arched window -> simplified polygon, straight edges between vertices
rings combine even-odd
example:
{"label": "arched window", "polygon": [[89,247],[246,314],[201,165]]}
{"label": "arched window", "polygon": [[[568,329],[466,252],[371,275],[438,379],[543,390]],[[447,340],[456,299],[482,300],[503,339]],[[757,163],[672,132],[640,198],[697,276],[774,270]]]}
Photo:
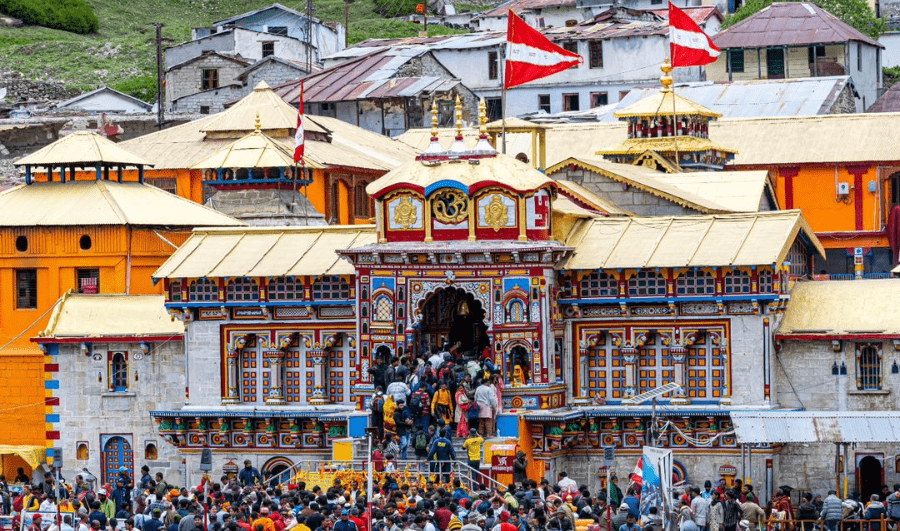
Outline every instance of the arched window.
{"label": "arched window", "polygon": [[774,293],[774,283],[773,281],[774,277],[772,271],[764,270],[759,273],[759,293]]}
{"label": "arched window", "polygon": [[628,280],[628,290],[629,296],[664,296],[666,293],[666,279],[654,271],[640,271]]}
{"label": "arched window", "polygon": [[505,314],[505,321],[510,324],[523,323],[527,322],[527,305],[523,299],[516,297],[510,300],[507,304]]}
{"label": "arched window", "polygon": [[170,301],[175,302],[180,302],[182,299],[182,285],[180,281],[172,281],[169,286],[169,297]]}
{"label": "arched window", "polygon": [[880,351],[880,345],[874,344],[859,344],[857,347],[857,390],[880,390],[882,386],[881,376],[882,372],[882,359]]}
{"label": "arched window", "polygon": [[699,270],[688,270],[681,274],[676,281],[676,292],[680,295],[703,295],[715,293],[715,279],[710,273]]}
{"label": "arched window", "polygon": [[151,461],[158,459],[158,450],[156,445],[152,443],[148,443],[145,447],[145,452],[144,459]]}
{"label": "arched window", "polygon": [[386,295],[381,295],[377,296],[374,302],[374,309],[373,320],[380,322],[389,322],[393,321],[393,304],[390,298]]}
{"label": "arched window", "polygon": [[726,294],[731,294],[750,293],[751,289],[751,282],[750,275],[743,271],[735,270],[724,277],[724,290]]}
{"label": "arched window", "polygon": [[294,277],[279,277],[268,284],[268,298],[271,300],[302,300],[304,288],[302,283]]}
{"label": "arched window", "polygon": [[339,276],[327,275],[321,277],[314,282],[312,291],[314,300],[329,300],[350,299],[350,286],[344,279]]}
{"label": "arched window", "polygon": [[109,391],[116,392],[123,392],[128,390],[128,371],[127,354],[123,352],[110,353],[110,360],[109,362],[110,372],[108,380],[109,382]]}
{"label": "arched window", "polygon": [[188,298],[190,302],[207,301],[214,301],[218,300],[218,287],[216,283],[209,279],[203,278],[195,281],[190,284],[189,289]]}
{"label": "arched window", "polygon": [[254,279],[242,277],[231,280],[226,287],[226,301],[255,301],[259,300],[259,287]]}
{"label": "arched window", "polygon": [[580,287],[580,296],[585,298],[608,297],[614,297],[618,295],[618,279],[614,276],[601,272],[596,271],[581,280]]}
{"label": "arched window", "polygon": [[87,442],[80,441],[76,445],[76,460],[89,460],[89,448]]}

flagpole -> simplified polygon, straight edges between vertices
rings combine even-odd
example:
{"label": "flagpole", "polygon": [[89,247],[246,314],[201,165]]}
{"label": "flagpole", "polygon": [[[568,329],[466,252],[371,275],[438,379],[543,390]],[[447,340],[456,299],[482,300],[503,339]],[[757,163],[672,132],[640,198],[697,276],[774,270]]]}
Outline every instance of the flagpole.
{"label": "flagpole", "polygon": [[501,63],[503,66],[500,77],[502,85],[501,100],[502,128],[501,126],[502,144],[502,148],[501,152],[505,155],[507,151],[506,124],[506,102],[507,98],[506,79],[505,80],[507,67],[506,62],[506,45],[503,48],[503,59]]}

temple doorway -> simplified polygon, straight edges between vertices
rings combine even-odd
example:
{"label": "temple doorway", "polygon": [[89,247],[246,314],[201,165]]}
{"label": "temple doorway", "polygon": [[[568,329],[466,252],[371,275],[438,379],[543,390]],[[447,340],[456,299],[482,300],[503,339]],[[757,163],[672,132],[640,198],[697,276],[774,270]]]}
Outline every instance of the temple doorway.
{"label": "temple doorway", "polygon": [[861,500],[868,500],[872,494],[879,494],[884,481],[883,454],[866,454],[856,453],[857,469],[857,488],[861,495]]}
{"label": "temple doorway", "polygon": [[470,351],[480,354],[490,343],[485,322],[486,314],[479,300],[469,293],[459,288],[447,287],[435,292],[424,304],[420,321],[419,343],[423,352],[429,351],[432,346],[439,348],[449,345],[460,344],[458,351],[462,353]]}

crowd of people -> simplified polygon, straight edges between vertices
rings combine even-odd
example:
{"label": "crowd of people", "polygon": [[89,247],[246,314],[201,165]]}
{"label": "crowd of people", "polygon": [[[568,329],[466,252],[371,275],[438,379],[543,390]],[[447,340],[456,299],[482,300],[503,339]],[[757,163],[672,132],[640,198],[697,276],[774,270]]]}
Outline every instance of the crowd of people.
{"label": "crowd of people", "polygon": [[[371,425],[377,429],[377,451],[387,461],[408,460],[411,445],[417,458],[429,458],[431,450],[437,446],[443,461],[452,455],[441,451],[454,436],[465,438],[476,432],[488,437],[496,434],[496,417],[502,410],[502,395],[504,384],[499,371],[493,364],[489,356],[477,356],[474,351],[460,352],[458,344],[445,345],[444,349],[432,348],[428,358],[405,357],[401,360],[396,357],[386,361],[376,356],[375,365],[368,370],[375,387],[375,393],[370,402]],[[446,439],[435,446],[436,438]]]}

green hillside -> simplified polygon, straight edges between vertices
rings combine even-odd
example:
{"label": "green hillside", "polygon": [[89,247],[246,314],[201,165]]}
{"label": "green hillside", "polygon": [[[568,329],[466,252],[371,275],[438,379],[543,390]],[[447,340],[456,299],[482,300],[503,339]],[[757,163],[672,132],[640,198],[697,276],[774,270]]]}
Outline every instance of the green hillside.
{"label": "green hillside", "polygon": [[[154,101],[156,92],[154,22],[164,23],[163,35],[169,45],[189,40],[191,28],[208,25],[216,21],[272,4],[275,0],[87,0],[99,19],[100,28],[97,34],[83,35],[41,27],[29,26],[18,28],[0,27],[0,66],[23,73],[28,80],[60,82],[83,91],[106,85],[149,101]],[[375,0],[354,0],[350,5],[350,24],[349,33],[351,44],[369,38],[415,36],[421,27],[415,24],[382,18],[375,11]],[[344,0],[314,0],[315,16],[327,21],[344,22]],[[429,26],[429,35],[435,35],[459,31],[437,26]],[[306,4],[288,1],[281,4],[304,12]]]}

